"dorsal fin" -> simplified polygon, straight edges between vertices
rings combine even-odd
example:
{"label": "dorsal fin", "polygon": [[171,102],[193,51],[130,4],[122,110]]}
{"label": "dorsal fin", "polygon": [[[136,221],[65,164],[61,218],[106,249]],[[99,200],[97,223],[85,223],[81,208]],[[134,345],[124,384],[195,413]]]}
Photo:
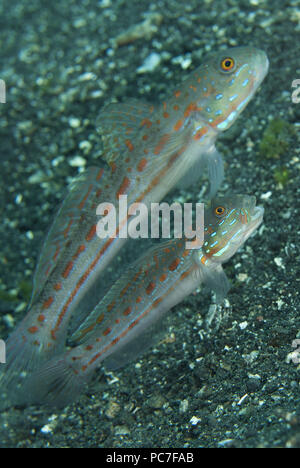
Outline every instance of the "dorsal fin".
{"label": "dorsal fin", "polygon": [[113,103],[108,105],[100,114],[97,120],[97,129],[102,138],[104,152],[103,157],[109,164],[128,153],[129,151],[129,141],[133,140],[140,130],[143,123],[149,121],[154,111],[154,106],[148,103],[133,99],[131,99],[125,103]]}
{"label": "dorsal fin", "polygon": [[72,234],[78,227],[78,223],[83,213],[87,213],[94,202],[93,193],[98,190],[100,183],[102,184],[102,179],[103,169],[96,167],[91,167],[74,179],[70,185],[68,192],[55,216],[52,224],[44,242],[40,253],[34,276],[33,285],[33,291],[30,304],[31,306],[42,290],[49,276],[64,254],[64,249]]}

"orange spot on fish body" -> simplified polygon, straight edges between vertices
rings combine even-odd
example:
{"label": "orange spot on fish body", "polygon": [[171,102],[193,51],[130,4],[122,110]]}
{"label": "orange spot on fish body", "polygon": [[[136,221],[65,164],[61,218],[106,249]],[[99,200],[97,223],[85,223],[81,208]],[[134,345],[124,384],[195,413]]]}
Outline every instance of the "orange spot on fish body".
{"label": "orange spot on fish body", "polygon": [[117,167],[116,163],[115,162],[111,162],[110,166],[111,168],[112,173],[114,173],[116,171]]}
{"label": "orange spot on fish body", "polygon": [[174,128],[174,131],[179,131],[180,129],[183,125],[183,120],[181,119],[177,121],[173,128]]}
{"label": "orange spot on fish body", "polygon": [[146,288],[146,292],[149,296],[152,293],[155,288],[155,286],[156,286],[154,282],[151,281],[147,287]]}
{"label": "orange spot on fish body", "polygon": [[96,321],[98,324],[102,322],[104,318],[104,314],[102,312],[97,319]]}
{"label": "orange spot on fish body", "polygon": [[118,199],[120,195],[123,195],[129,187],[130,186],[130,182],[129,178],[125,176],[120,187],[117,192],[116,197]]}
{"label": "orange spot on fish body", "polygon": [[208,259],[204,256],[202,256],[201,261],[202,264],[205,264],[207,260]]}
{"label": "orange spot on fish body", "polygon": [[167,279],[167,275],[165,273],[161,275],[159,279],[162,283],[163,282]]}
{"label": "orange spot on fish body", "polygon": [[185,118],[189,117],[190,114],[195,111],[199,111],[203,109],[202,108],[198,108],[197,104],[193,102],[189,104],[186,108],[184,112],[184,116]]}
{"label": "orange spot on fish body", "polygon": [[181,91],[180,90],[176,90],[175,92],[174,90],[174,94],[175,98],[179,98],[181,94]]}
{"label": "orange spot on fish body", "polygon": [[[68,224],[66,228],[63,232],[64,237],[67,238],[69,231],[73,222],[73,220],[71,219]],[[81,210],[80,204],[79,207]]]}
{"label": "orange spot on fish body", "polygon": [[180,277],[180,280],[182,280],[186,278],[189,274],[189,272],[187,271],[183,273],[182,273]]}
{"label": "orange spot on fish body", "polygon": [[113,308],[115,305],[115,301],[114,301],[107,306],[107,311],[110,312]]}
{"label": "orange spot on fish body", "polygon": [[134,147],[131,141],[132,140],[126,139],[125,142],[126,145],[130,152],[131,150],[131,153],[134,149]]}
{"label": "orange spot on fish body", "polygon": [[208,131],[207,127],[204,127],[202,128],[196,132],[196,133],[193,138],[196,140],[198,140],[208,132]]}
{"label": "orange spot on fish body", "polygon": [[115,345],[120,339],[121,338],[117,337],[111,342],[111,345]]}
{"label": "orange spot on fish body", "polygon": [[146,118],[142,120],[141,125],[142,126],[147,126],[145,127],[150,128],[152,126],[152,122],[147,118]]}
{"label": "orange spot on fish body", "polygon": [[62,284],[61,283],[57,283],[52,287],[57,291],[58,291],[62,289]]}
{"label": "orange spot on fish body", "polygon": [[127,316],[132,312],[132,308],[129,306],[124,310],[123,315]]}
{"label": "orange spot on fish body", "polygon": [[85,239],[89,242],[90,241],[93,239],[96,233],[96,227],[97,225],[96,224],[92,226],[88,234],[87,234]]}
{"label": "orange spot on fish body", "polygon": [[55,253],[53,257],[54,262],[55,261],[59,253],[60,249],[60,247],[58,246]]}
{"label": "orange spot on fish body", "polygon": [[180,263],[180,258],[176,258],[169,266],[169,270],[171,271],[175,271]]}
{"label": "orange spot on fish body", "polygon": [[130,287],[131,286],[131,282],[128,282],[126,286],[122,289],[120,293],[120,297],[123,297],[126,293]]}
{"label": "orange spot on fish body", "polygon": [[139,320],[137,319],[131,323],[128,328],[128,329],[132,329],[133,327],[139,323]]}
{"label": "orange spot on fish body", "polygon": [[33,326],[29,328],[28,327],[28,332],[32,334],[36,334],[34,333],[38,332],[38,328],[37,326]]}
{"label": "orange spot on fish body", "polygon": [[161,152],[164,147],[169,139],[170,135],[168,134],[164,134],[166,135],[163,135],[157,145],[154,149],[154,154],[157,155]]}
{"label": "orange spot on fish body", "polygon": [[137,169],[140,173],[141,172],[145,169],[147,164],[147,160],[146,158],[142,158],[138,164]]}
{"label": "orange spot on fish body", "polygon": [[185,278],[189,276],[189,275],[193,269],[195,267],[192,267],[190,268],[186,271],[181,274],[180,279],[180,280],[184,280]]}
{"label": "orange spot on fish body", "polygon": [[77,259],[80,254],[84,252],[86,248],[84,244],[83,244],[79,246],[76,252],[73,256],[73,258],[72,256],[73,260]]}
{"label": "orange spot on fish body", "polygon": [[87,192],[79,205],[79,209],[83,209],[84,206],[93,188],[93,185],[90,185]]}
{"label": "orange spot on fish body", "polygon": [[157,306],[158,304],[162,302],[163,299],[160,297],[161,298],[157,298],[153,303],[153,305],[152,303],[153,308]]}
{"label": "orange spot on fish body", "polygon": [[49,297],[43,304],[42,308],[44,309],[48,309],[51,305],[53,303],[54,299],[53,297]]}
{"label": "orange spot on fish body", "polygon": [[65,278],[66,279],[69,275],[71,271],[72,270],[74,265],[72,261],[69,261],[65,269],[62,274],[63,278]]}

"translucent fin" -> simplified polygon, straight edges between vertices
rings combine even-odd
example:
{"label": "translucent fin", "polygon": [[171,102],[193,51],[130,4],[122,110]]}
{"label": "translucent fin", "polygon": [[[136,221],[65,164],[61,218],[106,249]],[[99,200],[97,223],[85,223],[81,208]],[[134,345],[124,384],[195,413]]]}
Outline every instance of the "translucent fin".
{"label": "translucent fin", "polygon": [[[56,214],[54,220],[43,244],[35,272],[33,283],[33,291],[29,308],[39,295],[52,271],[64,255],[64,249],[68,241],[74,230],[78,228],[78,222],[82,215],[83,211],[87,211],[94,201],[90,196],[92,192],[101,183],[97,179],[100,169],[96,167],[90,167],[73,181],[70,186],[67,194]],[[81,203],[82,209],[79,208]]]}
{"label": "translucent fin", "polygon": [[[155,277],[160,275],[163,267],[166,262],[171,262],[176,256],[174,238],[151,248],[129,266],[121,277],[114,284],[102,300],[97,305],[87,318],[83,321],[78,329],[71,335],[70,340],[72,344],[76,344],[86,343],[87,339],[96,332],[101,335],[101,330],[105,330],[113,320],[114,314],[118,317],[120,312],[119,308],[124,307],[124,303],[135,302],[135,299],[142,294],[146,284],[155,279]],[[98,322],[98,318],[102,317],[103,313],[112,302],[115,306],[110,311],[106,319]],[[159,286],[162,291],[169,285],[167,280]],[[165,253],[164,248],[170,251]]]}
{"label": "translucent fin", "polygon": [[128,153],[129,150],[126,144],[126,140],[135,138],[136,133],[141,129],[141,124],[151,118],[154,108],[150,104],[133,99],[131,99],[125,103],[114,103],[107,106],[100,114],[97,120],[97,129],[102,138],[104,153],[102,157],[109,163],[111,163],[121,157]]}
{"label": "translucent fin", "polygon": [[217,265],[216,268],[211,268],[207,266],[200,265],[201,274],[204,284],[214,291],[216,294],[216,302],[221,303],[225,298],[227,293],[230,288],[229,282],[225,273],[221,265]]}
{"label": "translucent fin", "polygon": [[162,315],[157,317],[157,320],[138,335],[104,360],[104,367],[110,370],[115,370],[120,368],[133,361],[137,360],[142,355],[151,347],[155,346],[166,335],[167,329],[166,323],[164,321],[166,316]]}
{"label": "translucent fin", "polygon": [[32,322],[32,317],[25,317],[14,332],[10,336],[6,343],[6,364],[1,366],[0,379],[0,408],[6,399],[11,404],[16,404],[16,397],[18,393],[23,387],[25,378],[42,365],[44,362],[52,357],[54,353],[60,353],[63,349],[64,343],[64,339],[53,349],[47,347],[48,339],[46,335],[43,343],[43,334],[39,338],[40,340],[38,346],[34,341],[36,337],[29,336],[27,330]]}
{"label": "translucent fin", "polygon": [[51,408],[60,408],[64,407],[78,399],[87,384],[87,380],[77,371],[72,367],[68,361],[68,353],[62,358],[54,358],[46,363],[36,372],[27,379],[22,390],[17,396],[17,404],[41,404]]}
{"label": "translucent fin", "polygon": [[215,146],[211,146],[213,147],[207,152],[205,156],[208,168],[208,173],[210,184],[210,191],[208,195],[208,199],[213,198],[218,190],[223,180],[224,176],[224,165],[222,155],[216,150]]}
{"label": "translucent fin", "polygon": [[[170,171],[173,176],[168,175],[167,185],[172,186],[176,186],[181,177],[183,169],[182,170],[182,165],[176,163],[177,158],[184,154],[188,146],[193,129],[191,125],[187,124],[181,131],[165,134],[158,129],[156,134],[151,138],[151,142],[148,146],[149,151],[154,153],[146,168],[143,172],[145,178],[153,177],[160,172],[163,167],[174,164],[174,168],[178,170]],[[157,130],[152,129],[153,133]],[[158,150],[161,144],[162,148]],[[165,142],[162,145],[161,142]]]}
{"label": "translucent fin", "polygon": [[207,163],[201,156],[184,175],[179,181],[177,185],[178,188],[182,189],[186,189],[190,188],[190,187],[195,184],[200,182],[199,181],[203,176],[204,172]]}

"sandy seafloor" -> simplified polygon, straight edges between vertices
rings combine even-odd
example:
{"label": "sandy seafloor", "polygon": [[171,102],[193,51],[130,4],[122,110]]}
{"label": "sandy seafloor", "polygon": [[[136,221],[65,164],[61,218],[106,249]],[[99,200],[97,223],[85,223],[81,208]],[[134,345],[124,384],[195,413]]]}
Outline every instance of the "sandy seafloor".
{"label": "sandy seafloor", "polygon": [[[211,295],[203,292],[190,296],[169,313],[167,336],[163,343],[148,352],[139,360],[112,374],[99,370],[96,383],[74,404],[62,410],[48,412],[41,407],[11,408],[0,413],[0,447],[300,447],[300,414],[299,365],[289,359],[293,340],[300,337],[299,216],[300,147],[299,143],[300,105],[291,102],[292,81],[300,76],[299,48],[300,32],[300,9],[298,1],[190,0],[162,0],[154,2],[143,0],[10,1],[3,0],[0,5],[0,77],[7,82],[7,103],[0,106],[1,165],[0,170],[1,221],[0,292],[0,335],[4,340],[25,313],[28,291],[41,242],[54,212],[69,182],[84,166],[99,164],[101,149],[100,139],[95,130],[95,120],[101,108],[113,99],[123,100],[132,97],[158,102],[178,83],[200,64],[204,53],[227,46],[250,45],[264,49],[270,59],[270,71],[260,90],[230,131],[218,140],[217,147],[225,155],[226,171],[221,193],[230,190],[254,195],[265,209],[264,226],[224,267],[232,283],[226,302],[215,321],[208,328],[205,319],[211,300]],[[268,122],[279,117],[294,127],[279,158],[268,158],[260,154],[259,146]],[[198,201],[203,180],[186,191],[174,191],[167,200]],[[150,53],[155,53],[159,63],[152,69],[140,70]],[[130,29],[146,19],[140,39],[130,36]],[[282,185],[273,175],[281,168],[288,169],[288,177]]]}

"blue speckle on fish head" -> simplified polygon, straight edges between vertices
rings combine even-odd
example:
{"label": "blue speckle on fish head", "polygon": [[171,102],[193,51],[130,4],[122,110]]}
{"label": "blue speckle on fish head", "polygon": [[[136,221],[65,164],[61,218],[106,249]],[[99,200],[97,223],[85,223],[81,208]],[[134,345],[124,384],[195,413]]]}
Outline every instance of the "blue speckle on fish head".
{"label": "blue speckle on fish head", "polygon": [[266,54],[261,50],[251,47],[239,47],[226,50],[214,55],[205,65],[198,70],[198,82],[200,86],[201,96],[196,106],[201,107],[201,118],[218,131],[221,132],[227,130],[233,123],[249,102],[266,75],[268,70],[269,63]]}
{"label": "blue speckle on fish head", "polygon": [[[254,196],[242,195],[235,195],[228,197],[219,197],[212,200],[209,208],[205,210],[205,224],[204,243],[202,247],[202,254],[205,258],[217,263],[222,263],[228,260],[238,249],[259,225],[262,221],[263,215],[263,208],[256,206],[256,200]],[[201,260],[203,264],[205,260]]]}

